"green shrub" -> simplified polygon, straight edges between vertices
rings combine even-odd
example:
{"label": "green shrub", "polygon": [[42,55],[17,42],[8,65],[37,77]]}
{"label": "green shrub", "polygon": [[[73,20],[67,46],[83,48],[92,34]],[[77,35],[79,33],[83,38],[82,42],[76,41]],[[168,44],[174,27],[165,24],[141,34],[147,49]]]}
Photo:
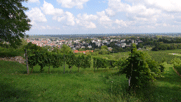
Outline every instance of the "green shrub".
{"label": "green shrub", "polygon": [[164,72],[165,67],[163,66],[165,65],[161,64],[158,66],[160,67],[160,71],[163,72]]}
{"label": "green shrub", "polygon": [[99,54],[100,54],[104,55],[109,53],[110,52],[105,49],[101,49],[99,52]]}
{"label": "green shrub", "polygon": [[117,66],[120,72],[122,71],[125,66],[123,65],[126,65],[127,61],[125,57],[123,57],[121,58],[113,64],[115,64],[115,66]]}
{"label": "green shrub", "polygon": [[0,47],[0,57],[12,57],[19,56],[23,56],[24,52],[22,49],[6,48],[4,48]]}
{"label": "green shrub", "polygon": [[140,51],[137,51],[137,50],[135,47],[130,55],[122,65],[120,65],[124,68],[121,70],[121,74],[122,73],[126,74],[126,76],[129,80],[131,77],[130,84],[130,88],[131,88],[135,89],[136,87],[140,88],[145,86],[149,84],[151,80],[155,80],[155,78],[159,76],[160,72],[159,68],[157,66],[158,64],[154,61],[150,59],[151,57],[147,54]]}
{"label": "green shrub", "polygon": [[181,59],[179,58],[174,58],[171,62],[176,70],[181,74]]}

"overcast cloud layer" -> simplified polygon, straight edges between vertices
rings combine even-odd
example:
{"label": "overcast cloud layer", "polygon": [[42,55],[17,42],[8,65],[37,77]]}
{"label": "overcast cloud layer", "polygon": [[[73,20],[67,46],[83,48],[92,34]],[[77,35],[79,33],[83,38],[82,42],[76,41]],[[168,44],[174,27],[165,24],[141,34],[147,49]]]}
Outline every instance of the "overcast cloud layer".
{"label": "overcast cloud layer", "polygon": [[26,13],[31,20],[32,27],[30,31],[26,32],[29,34],[88,34],[93,33],[97,34],[108,33],[160,33],[177,32],[181,32],[181,1],[179,0],[31,0],[22,4],[30,9]]}

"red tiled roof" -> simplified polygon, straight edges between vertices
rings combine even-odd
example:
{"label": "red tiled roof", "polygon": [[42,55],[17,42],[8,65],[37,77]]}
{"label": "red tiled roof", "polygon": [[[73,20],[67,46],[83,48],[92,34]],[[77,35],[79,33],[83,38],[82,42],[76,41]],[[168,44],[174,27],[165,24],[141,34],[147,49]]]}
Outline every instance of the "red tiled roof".
{"label": "red tiled roof", "polygon": [[93,50],[89,50],[83,51],[74,50],[74,53],[82,53],[93,52]]}
{"label": "red tiled roof", "polygon": [[49,42],[45,40],[46,41],[41,41],[41,42],[46,44],[47,43]]}

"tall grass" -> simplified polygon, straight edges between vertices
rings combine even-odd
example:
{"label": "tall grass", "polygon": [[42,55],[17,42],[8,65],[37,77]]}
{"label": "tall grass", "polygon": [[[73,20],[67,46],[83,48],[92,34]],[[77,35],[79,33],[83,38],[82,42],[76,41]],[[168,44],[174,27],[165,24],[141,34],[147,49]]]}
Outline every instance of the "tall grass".
{"label": "tall grass", "polygon": [[106,68],[98,69],[95,73],[92,68],[81,69],[79,74],[77,68],[73,66],[71,73],[66,64],[66,72],[67,73],[63,74],[63,67],[57,68],[51,68],[50,74],[48,74],[48,67],[46,67],[43,73],[39,73],[40,67],[38,66],[34,66],[34,72],[29,75],[26,75],[26,66],[15,62],[0,61],[0,102],[8,102],[27,101],[31,102],[38,101],[43,101],[47,102],[52,101],[63,101],[88,102],[92,101],[99,102],[168,102],[166,101],[173,102],[179,102],[181,99],[180,94],[181,96],[181,80],[179,76],[174,72],[171,65],[165,63],[166,68],[164,74],[165,78],[160,78],[155,82],[151,85],[144,89],[138,90],[135,92],[128,93],[127,91],[128,85],[128,81],[124,74],[117,74],[118,69],[110,69]]}
{"label": "tall grass", "polygon": [[172,65],[164,63],[165,69],[165,71],[163,75],[165,77],[159,78],[157,79],[156,82],[144,89],[139,90],[135,93],[136,97],[137,97],[143,102],[180,102],[181,98],[180,96],[181,94],[181,80],[179,76],[175,73],[172,67],[173,67]]}
{"label": "tall grass", "polygon": [[[34,71],[35,72],[29,75],[26,75],[26,68],[25,66],[15,62],[12,62],[0,61],[0,101],[9,101],[13,102],[20,101],[70,101],[85,101],[106,101],[104,102],[113,101],[123,101],[121,97],[119,97],[110,94],[109,74],[116,72],[118,70],[103,69],[105,70],[101,69],[94,73],[92,69],[81,69],[79,74],[76,68],[72,68],[72,72],[70,74],[67,66],[66,69],[66,74],[63,74],[63,68],[55,69],[51,68],[51,72],[49,75],[47,72],[46,67],[44,73],[39,73],[39,66],[35,66]],[[123,83],[125,80],[125,76],[123,75],[121,78]]]}

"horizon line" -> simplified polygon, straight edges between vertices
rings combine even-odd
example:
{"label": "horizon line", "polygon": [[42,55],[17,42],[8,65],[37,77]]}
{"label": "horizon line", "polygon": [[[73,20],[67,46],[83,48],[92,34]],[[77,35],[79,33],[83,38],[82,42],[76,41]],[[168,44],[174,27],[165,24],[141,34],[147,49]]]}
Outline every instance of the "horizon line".
{"label": "horizon line", "polygon": [[[116,34],[120,35],[123,34],[121,35],[128,34],[181,34],[181,32],[177,33],[97,33],[97,35],[103,35]],[[86,33],[82,34],[27,34],[30,35],[96,35],[96,33],[88,34],[84,34]]]}

